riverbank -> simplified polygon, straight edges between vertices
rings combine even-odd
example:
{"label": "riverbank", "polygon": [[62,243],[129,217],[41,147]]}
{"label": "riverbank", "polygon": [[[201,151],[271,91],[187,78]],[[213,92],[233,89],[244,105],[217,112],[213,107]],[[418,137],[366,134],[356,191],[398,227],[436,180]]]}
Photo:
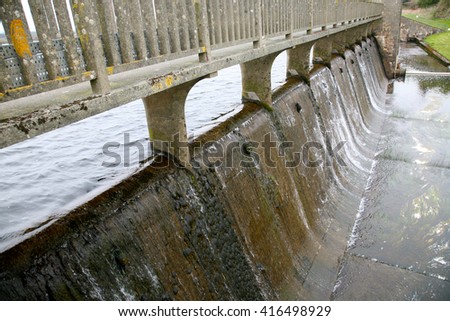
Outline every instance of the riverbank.
{"label": "riverbank", "polygon": [[418,9],[416,10],[404,10],[403,17],[407,18],[414,21],[442,30],[443,32],[438,34],[432,35],[428,37],[424,40],[432,49],[436,51],[450,61],[450,19],[447,18],[443,19],[439,19],[433,18],[432,11],[429,9]]}

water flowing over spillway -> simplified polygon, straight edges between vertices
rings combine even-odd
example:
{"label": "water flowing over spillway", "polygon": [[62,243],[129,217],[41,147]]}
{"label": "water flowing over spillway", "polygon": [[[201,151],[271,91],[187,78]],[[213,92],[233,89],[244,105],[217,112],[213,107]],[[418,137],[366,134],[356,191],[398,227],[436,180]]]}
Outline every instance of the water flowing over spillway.
{"label": "water flowing over spillway", "polygon": [[[0,299],[25,299],[246,300],[409,299],[446,299],[450,298],[449,271],[449,222],[444,213],[450,209],[448,190],[450,173],[447,154],[414,162],[410,149],[397,149],[400,128],[406,134],[408,126],[399,126],[399,111],[386,107],[388,81],[385,76],[376,43],[370,38],[341,57],[335,57],[330,66],[315,69],[309,84],[291,80],[275,93],[272,112],[247,103],[240,112],[196,140],[204,149],[193,149],[192,169],[179,168],[170,160],[160,157],[134,175],[58,220],[38,234],[0,254]],[[449,106],[445,105],[425,120],[437,118],[443,122],[427,123],[425,131],[432,132],[437,125],[448,129]],[[411,177],[406,191],[394,182],[405,177]],[[426,225],[410,224],[409,215],[419,220],[426,214]],[[413,239],[414,232],[425,237],[422,241],[407,242],[403,236]],[[413,148],[424,144],[416,134]],[[399,227],[403,227],[402,235],[397,234]],[[448,136],[441,139],[448,144]]]}

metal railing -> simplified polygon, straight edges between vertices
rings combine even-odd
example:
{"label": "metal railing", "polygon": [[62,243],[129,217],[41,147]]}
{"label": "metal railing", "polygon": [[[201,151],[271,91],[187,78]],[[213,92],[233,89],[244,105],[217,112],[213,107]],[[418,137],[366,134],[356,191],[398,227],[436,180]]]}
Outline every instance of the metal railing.
{"label": "metal railing", "polygon": [[[200,62],[205,62],[211,59],[210,51],[246,42],[253,42],[256,47],[263,46],[266,39],[284,35],[288,39],[298,32],[310,33],[314,29],[327,27],[380,16],[383,9],[382,0],[369,1],[356,0],[163,0],[1,0],[0,15],[8,44],[0,46],[0,97],[21,87],[33,87],[38,91],[45,91],[52,82],[76,83],[87,79],[102,82],[100,86],[93,85],[93,93],[103,93],[109,90],[108,75],[198,53]],[[27,3],[32,17],[26,15]]]}

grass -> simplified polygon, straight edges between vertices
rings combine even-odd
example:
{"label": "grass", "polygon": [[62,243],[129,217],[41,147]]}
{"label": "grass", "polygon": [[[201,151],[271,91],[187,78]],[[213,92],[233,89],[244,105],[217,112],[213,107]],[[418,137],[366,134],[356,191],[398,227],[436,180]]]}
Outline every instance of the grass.
{"label": "grass", "polygon": [[436,34],[430,36],[425,39],[425,42],[430,45],[430,46],[441,54],[450,61],[450,32],[445,32],[443,33]]}
{"label": "grass", "polygon": [[445,31],[449,31],[450,27],[450,19],[433,19],[417,15],[413,13],[404,13],[403,16],[409,19],[428,25]]}

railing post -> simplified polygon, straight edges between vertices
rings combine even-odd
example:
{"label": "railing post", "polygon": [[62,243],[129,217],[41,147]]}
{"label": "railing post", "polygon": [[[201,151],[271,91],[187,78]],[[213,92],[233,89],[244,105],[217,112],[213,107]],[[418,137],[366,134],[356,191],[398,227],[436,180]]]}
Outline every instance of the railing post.
{"label": "railing post", "polygon": [[307,30],[307,34],[312,34],[312,32],[314,25],[314,0],[309,0],[309,5],[310,23],[310,28]]}
{"label": "railing post", "polygon": [[[55,15],[54,9],[53,7],[52,0],[43,0],[43,4],[45,9],[45,13],[47,17],[49,30],[51,39],[55,39],[59,38],[59,34],[57,21]],[[55,1],[53,2],[57,2],[59,1]]]}
{"label": "railing post", "polygon": [[21,2],[18,0],[4,0],[2,6],[0,7],[3,25],[5,29],[5,33],[9,43],[13,45],[17,54],[22,75],[25,84],[29,86],[38,82],[34,60],[30,45],[29,45],[32,40]]}
{"label": "railing post", "polygon": [[292,39],[294,30],[294,15],[293,0],[288,0],[288,6],[287,11],[289,15],[289,32],[290,33],[286,34],[286,39]]}
{"label": "railing post", "polygon": [[131,29],[128,8],[129,1],[123,2],[120,0],[113,0],[115,13],[117,22],[118,33],[121,51],[122,63],[131,63],[134,59],[132,50],[133,46],[131,36]]}
{"label": "railing post", "polygon": [[0,93],[7,93],[5,92],[9,89],[8,82],[8,75],[6,69],[5,63],[5,59],[1,58],[3,59],[0,59]]}
{"label": "railing post", "polygon": [[145,39],[144,30],[144,25],[141,13],[140,0],[132,0],[128,2],[132,5],[129,7],[129,12],[130,22],[134,37],[135,43],[135,48],[137,55],[138,60],[146,60],[148,55],[147,51],[147,47]]}
{"label": "railing post", "polygon": [[254,49],[259,48],[262,46],[263,36],[262,37],[263,32],[262,21],[262,0],[255,0],[255,21],[256,39],[257,40],[253,41],[253,45]]}
{"label": "railing post", "polygon": [[105,94],[110,92],[110,86],[106,68],[104,52],[100,39],[99,28],[94,6],[92,0],[73,0],[73,6],[74,20],[77,27],[78,34],[82,45],[83,53],[87,63],[87,69],[95,71],[96,75],[95,79],[91,79],[91,87],[94,94]]}
{"label": "railing post", "polygon": [[348,3],[346,2],[349,0],[343,0],[344,2],[344,18],[343,16],[344,22],[343,20],[342,25],[345,25],[347,21],[347,7]]}
{"label": "railing post", "polygon": [[199,61],[203,63],[209,61],[211,57],[211,51],[209,31],[208,26],[207,9],[205,0],[193,0],[194,2],[198,32],[199,44]]}
{"label": "railing post", "polygon": [[[57,78],[59,69],[58,60],[56,55],[56,51],[53,45],[53,38],[55,31],[51,32],[49,25],[50,22],[47,19],[46,11],[42,0],[29,0],[29,4],[35,25],[38,37],[41,50],[44,56],[46,69],[50,80],[53,80]],[[53,30],[55,27],[53,25]]]}
{"label": "railing post", "polygon": [[325,31],[327,28],[328,23],[328,19],[329,11],[328,13],[329,8],[328,4],[328,0],[325,0],[325,8],[324,12],[325,10],[324,16],[325,14],[325,21],[323,26],[321,27],[322,31]]}
{"label": "railing post", "polygon": [[146,33],[151,57],[155,57],[159,55],[159,47],[157,31],[157,24],[155,14],[155,6],[153,1],[141,0],[141,9],[142,9],[145,28],[145,33]]}
{"label": "railing post", "polygon": [[72,75],[81,74],[82,70],[81,65],[81,59],[77,49],[76,39],[74,33],[70,20],[70,18],[66,1],[55,1],[54,6],[60,30],[61,37],[63,41],[67,55],[67,59],[70,71]]}

